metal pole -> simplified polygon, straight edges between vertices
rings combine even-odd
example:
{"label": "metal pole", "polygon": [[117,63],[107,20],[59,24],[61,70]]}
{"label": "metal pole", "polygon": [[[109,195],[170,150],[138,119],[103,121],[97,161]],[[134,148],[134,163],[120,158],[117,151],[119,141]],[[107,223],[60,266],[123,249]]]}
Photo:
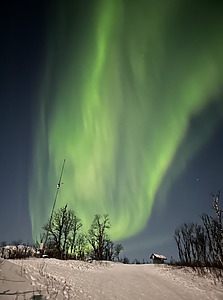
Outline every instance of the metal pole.
{"label": "metal pole", "polygon": [[45,241],[45,245],[46,245],[48,238],[49,233],[49,229],[51,228],[52,219],[56,203],[58,195],[58,194],[61,184],[62,177],[64,169],[65,163],[65,159],[64,159],[60,175],[59,180],[58,182],[56,191],[53,205],[50,218],[49,223],[48,229],[47,232]]}

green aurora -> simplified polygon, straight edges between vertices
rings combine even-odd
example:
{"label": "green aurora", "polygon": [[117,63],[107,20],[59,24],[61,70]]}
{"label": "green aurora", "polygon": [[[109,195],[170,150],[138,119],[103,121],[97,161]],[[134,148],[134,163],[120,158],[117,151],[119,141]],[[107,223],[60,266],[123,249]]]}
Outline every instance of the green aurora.
{"label": "green aurora", "polygon": [[[171,167],[179,174],[179,166],[174,165],[174,160],[187,136],[191,119],[197,116],[214,101],[221,88],[223,81],[223,42],[222,37],[223,21],[222,14],[223,8],[218,2],[206,3],[202,1],[100,0],[92,2],[86,13],[78,15],[73,1],[55,1],[49,13],[46,34],[45,59],[41,86],[35,111],[33,161],[29,198],[33,238],[38,237],[42,226],[50,216],[57,184],[64,157],[66,161],[63,177],[63,184],[59,192],[57,207],[67,203],[83,221],[86,231],[96,213],[108,213],[112,224],[110,235],[112,239],[116,240],[134,235],[144,227],[151,213],[155,196],[167,171]],[[197,134],[196,143],[192,143],[180,157],[181,163],[194,153],[193,148],[199,148],[210,135],[215,124],[211,121],[207,129],[207,135],[204,130],[201,136]]]}

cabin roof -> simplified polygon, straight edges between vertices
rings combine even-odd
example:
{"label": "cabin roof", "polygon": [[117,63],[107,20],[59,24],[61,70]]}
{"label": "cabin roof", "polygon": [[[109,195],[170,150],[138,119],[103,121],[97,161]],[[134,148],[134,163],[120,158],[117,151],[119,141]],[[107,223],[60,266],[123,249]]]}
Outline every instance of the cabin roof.
{"label": "cabin roof", "polygon": [[167,260],[167,259],[164,255],[152,253],[150,257],[150,259],[158,259]]}

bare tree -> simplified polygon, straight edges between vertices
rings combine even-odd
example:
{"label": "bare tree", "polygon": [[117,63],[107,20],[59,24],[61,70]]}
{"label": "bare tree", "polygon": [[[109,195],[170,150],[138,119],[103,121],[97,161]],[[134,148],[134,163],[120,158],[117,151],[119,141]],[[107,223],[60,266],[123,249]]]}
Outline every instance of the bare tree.
{"label": "bare tree", "polygon": [[129,264],[129,258],[125,256],[124,255],[124,259],[123,257],[120,261],[124,264]]}
{"label": "bare tree", "polygon": [[213,195],[213,208],[215,213],[215,217],[204,214],[202,215],[202,219],[206,234],[207,239],[208,255],[208,260],[209,264],[216,266],[223,267],[223,222],[222,211],[219,206],[220,192],[217,194]]}
{"label": "bare tree", "polygon": [[82,233],[83,234],[78,234],[76,240],[76,249],[75,254],[77,259],[82,260],[86,259],[85,258],[86,249],[87,245],[87,240],[86,235]]}
{"label": "bare tree", "polygon": [[186,264],[190,264],[192,260],[193,241],[194,241],[193,237],[195,225],[194,223],[183,223],[176,231],[175,229],[175,233],[174,237],[177,244],[180,260]]}
{"label": "bare tree", "polygon": [[44,230],[48,232],[48,241],[46,246],[48,253],[52,255],[62,259],[66,258],[69,251],[69,243],[70,241],[74,242],[73,233],[77,234],[77,230],[79,230],[81,226],[77,226],[77,219],[80,225],[80,221],[72,210],[68,209],[66,204],[65,206],[55,211],[52,217],[51,222],[50,221],[42,227]]}
{"label": "bare tree", "polygon": [[88,240],[91,246],[92,246],[93,258],[97,260],[101,260],[105,259],[105,247],[108,240],[107,230],[110,228],[110,223],[108,215],[104,215],[102,216],[98,214],[96,215],[95,215],[92,223],[90,228],[88,232]]}
{"label": "bare tree", "polygon": [[210,266],[223,267],[223,218],[222,211],[219,206],[220,193],[213,195],[213,208],[215,213],[214,217],[207,214],[202,214],[201,219],[203,224],[199,225],[195,223],[185,223],[175,230],[174,238],[176,242],[178,250],[179,258],[181,263],[185,264],[201,266]]}
{"label": "bare tree", "polygon": [[178,254],[179,256],[180,262],[183,262],[183,255],[182,244],[182,240],[180,228],[176,228],[174,235],[174,238],[176,242],[178,250]]}
{"label": "bare tree", "polygon": [[194,237],[192,241],[192,245],[193,261],[196,261],[198,265],[206,265],[207,261],[207,237],[204,226],[196,224],[195,223],[194,232]]}
{"label": "bare tree", "polygon": [[123,247],[121,244],[116,244],[114,247],[114,257],[117,258],[118,261],[120,261],[120,252],[125,249]]}
{"label": "bare tree", "polygon": [[110,261],[112,261],[114,256],[114,242],[112,241],[108,238],[105,240],[104,249],[104,259]]}
{"label": "bare tree", "polygon": [[[77,244],[77,241],[78,233],[81,227],[82,227],[82,223],[80,219],[74,214],[73,213],[72,220],[73,218],[73,223],[71,232],[70,241],[70,252],[71,254],[75,253],[76,248]],[[80,237],[80,240],[83,240],[83,235],[81,239]]]}

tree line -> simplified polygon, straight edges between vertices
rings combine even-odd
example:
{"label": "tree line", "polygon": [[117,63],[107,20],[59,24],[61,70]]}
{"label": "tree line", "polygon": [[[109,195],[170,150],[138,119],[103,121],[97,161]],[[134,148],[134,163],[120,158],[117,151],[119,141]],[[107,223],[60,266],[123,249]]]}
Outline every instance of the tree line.
{"label": "tree line", "polygon": [[205,213],[201,217],[201,225],[193,222],[187,222],[181,225],[175,230],[174,237],[177,246],[180,262],[182,265],[204,266],[223,268],[223,216],[222,211],[219,204],[220,198],[220,192],[213,195],[213,215],[209,215]]}
{"label": "tree line", "polygon": [[[70,209],[66,205],[56,210],[55,210],[52,216],[42,228],[43,232],[40,238],[40,243],[45,243],[44,247],[44,251],[48,256],[61,259],[77,259],[82,260],[86,259],[99,260],[115,260],[120,261],[120,252],[125,248],[120,244],[115,244],[109,237],[108,232],[111,227],[109,216],[106,214],[102,215],[98,214],[95,215],[88,231],[85,235],[81,230],[83,224],[74,211]],[[40,245],[37,241],[38,248]]]}

